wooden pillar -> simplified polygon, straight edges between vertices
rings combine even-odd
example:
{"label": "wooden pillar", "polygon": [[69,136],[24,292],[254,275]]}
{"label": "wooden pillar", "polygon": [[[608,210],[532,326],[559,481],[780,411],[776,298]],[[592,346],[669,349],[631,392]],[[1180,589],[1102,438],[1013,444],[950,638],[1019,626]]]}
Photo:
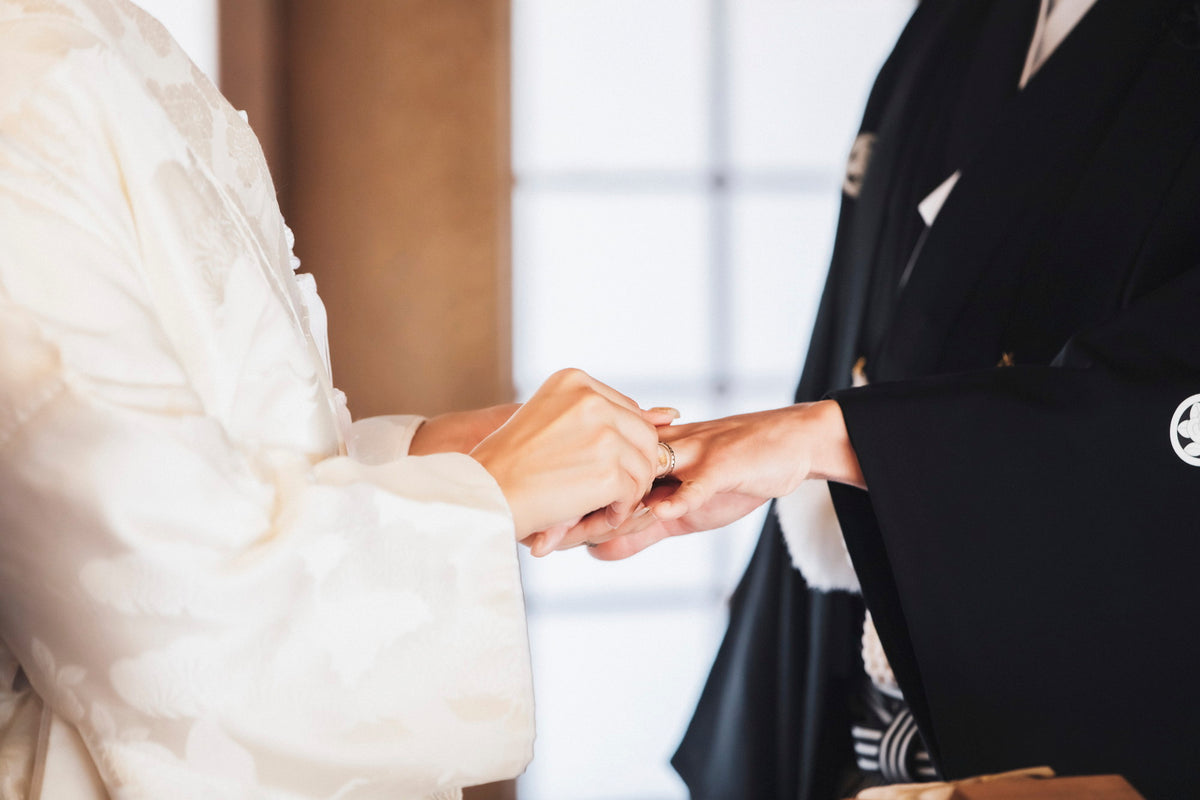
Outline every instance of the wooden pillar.
{"label": "wooden pillar", "polygon": [[329,311],[335,382],[347,392],[354,416],[401,412],[434,413],[511,400],[509,61],[509,0],[221,0],[223,89],[237,107],[246,108],[268,156],[285,215],[298,236],[297,253],[316,278]]}
{"label": "wooden pillar", "polygon": [[282,61],[284,25],[283,0],[219,0],[219,59],[222,91],[236,108],[247,111],[252,126],[265,152],[271,172],[277,183],[288,175],[283,127],[284,73]]}
{"label": "wooden pillar", "polygon": [[282,188],[285,211],[299,238],[297,253],[314,274],[329,309],[335,381],[347,392],[355,416],[403,411],[429,414],[505,401],[511,398],[510,289],[509,6],[505,0],[296,0],[287,4],[285,49],[288,183]]}
{"label": "wooden pillar", "polygon": [[[315,278],[328,309],[335,383],[347,393],[354,417],[399,412],[431,414],[511,400],[510,288],[509,0],[221,0],[222,89],[237,107],[246,109],[268,156],[285,216],[297,235],[297,254]],[[510,782],[468,791],[470,800],[514,800],[516,787]]]}

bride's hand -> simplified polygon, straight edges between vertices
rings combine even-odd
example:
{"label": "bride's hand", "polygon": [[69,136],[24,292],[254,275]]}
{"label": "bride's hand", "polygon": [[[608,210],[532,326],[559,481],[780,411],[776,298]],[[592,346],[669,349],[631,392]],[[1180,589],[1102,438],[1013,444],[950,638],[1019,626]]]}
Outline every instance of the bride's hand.
{"label": "bride's hand", "polygon": [[612,528],[621,525],[649,489],[655,475],[658,437],[654,425],[671,421],[669,411],[642,411],[634,401],[578,370],[564,370],[552,375],[512,417],[470,452],[494,476],[510,505],[518,539],[605,507]]}
{"label": "bride's hand", "polygon": [[824,401],[662,429],[659,436],[675,450],[676,462],[673,476],[681,482],[658,486],[644,501],[647,512],[628,520],[615,530],[605,530],[595,518],[588,517],[556,539],[541,537],[531,545],[537,555],[587,542],[593,545],[593,554],[601,558],[623,558],[669,536],[720,527],[740,518],[771,498],[790,493],[807,477],[831,480],[865,488],[856,456],[850,444],[840,408],[834,401]]}
{"label": "bride's hand", "polygon": [[414,435],[408,451],[410,455],[426,455],[436,453],[452,452],[469,453],[484,439],[505,423],[521,405],[512,403],[473,410],[446,413],[428,419],[421,424]]}

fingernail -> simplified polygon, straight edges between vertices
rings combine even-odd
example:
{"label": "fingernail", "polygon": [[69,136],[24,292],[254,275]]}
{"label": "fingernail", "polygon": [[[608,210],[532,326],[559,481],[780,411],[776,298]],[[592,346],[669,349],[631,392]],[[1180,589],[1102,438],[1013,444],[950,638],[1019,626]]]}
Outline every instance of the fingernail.
{"label": "fingernail", "polygon": [[658,413],[671,416],[674,420],[680,418],[681,414],[678,409],[671,407],[655,407],[650,409],[651,412]]}
{"label": "fingernail", "polygon": [[639,509],[633,516],[633,519],[640,519],[648,514],[652,513],[650,507],[642,505]]}

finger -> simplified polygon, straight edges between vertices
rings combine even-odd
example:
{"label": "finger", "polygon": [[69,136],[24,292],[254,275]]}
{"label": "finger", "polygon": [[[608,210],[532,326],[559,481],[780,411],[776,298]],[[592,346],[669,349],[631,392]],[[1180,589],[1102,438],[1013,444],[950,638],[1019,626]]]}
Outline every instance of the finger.
{"label": "finger", "polygon": [[616,457],[620,468],[636,482],[633,493],[641,490],[637,500],[649,490],[657,471],[658,449],[658,437],[655,429],[631,413],[619,412],[614,421],[614,429],[617,435],[616,447],[620,449]]}
{"label": "finger", "polygon": [[632,514],[634,505],[628,501],[619,501],[611,504],[604,509],[604,514],[606,523],[612,531],[616,529]]}
{"label": "finger", "polygon": [[644,496],[649,492],[653,478],[653,466],[640,453],[632,449],[622,454],[621,465],[624,471],[623,479],[625,486],[624,492],[608,505],[605,511],[605,517],[611,529],[616,529],[626,520],[641,503]]}
{"label": "finger", "polygon": [[[617,560],[631,556],[663,538],[674,535],[653,513],[651,506],[676,492],[679,484],[657,484],[644,501],[644,505],[636,512],[617,530],[606,533],[596,532],[591,540],[594,546],[591,552],[601,560]],[[618,547],[612,542],[629,540],[624,546]]]}
{"label": "finger", "polygon": [[634,507],[632,503],[628,501],[619,501],[611,504],[605,508],[605,520],[610,529],[614,530],[621,526],[624,521],[631,515]]}
{"label": "finger", "polygon": [[632,513],[628,519],[618,528],[612,532],[613,535],[607,538],[618,538],[637,534],[660,522],[648,506],[642,505]]}
{"label": "finger", "polygon": [[598,560],[611,561],[625,559],[642,551],[665,538],[669,538],[670,534],[660,522],[656,521],[654,524],[637,533],[614,538],[589,549],[589,554]]}
{"label": "finger", "polygon": [[597,528],[589,532],[588,541],[594,545],[616,538],[637,534],[659,522],[650,507],[651,504],[668,496],[674,492],[678,484],[661,484],[655,486],[634,511],[619,527],[607,531]]}
{"label": "finger", "polygon": [[658,429],[648,423],[638,414],[621,411],[614,416],[614,426],[619,434],[640,457],[638,461],[621,461],[626,469],[643,480],[647,489],[656,474],[659,451],[658,444],[659,440]]}
{"label": "finger", "polygon": [[531,555],[540,558],[556,550],[559,544],[566,536],[574,522],[565,522],[553,526],[537,534],[533,537],[535,541],[530,544]]}
{"label": "finger", "polygon": [[588,538],[589,543],[593,545],[605,542],[617,538],[637,533],[655,523],[657,519],[647,506],[640,504],[620,523],[606,530],[595,530]]}
{"label": "finger", "polygon": [[588,385],[599,394],[615,404],[634,412],[641,413],[641,408],[633,399],[591,376],[584,373],[588,380]]}
{"label": "finger", "polygon": [[660,478],[671,475],[678,469],[679,465],[676,451],[673,446],[665,442],[660,441],[657,445],[657,457],[655,467],[655,478]]}
{"label": "finger", "polygon": [[665,498],[654,503],[650,506],[655,516],[664,521],[677,519],[692,511],[701,507],[710,500],[713,495],[713,491],[709,489],[709,483],[696,480],[687,480],[680,484],[677,490]]}
{"label": "finger", "polygon": [[647,413],[638,408],[626,409],[622,408],[614,409],[614,419],[619,428],[634,441],[655,443],[659,440],[658,427],[647,417]]}
{"label": "finger", "polygon": [[667,445],[674,451],[675,461],[674,468],[670,470],[670,474],[685,475],[692,466],[696,464],[703,452],[705,445],[705,440],[702,432],[694,425],[661,427],[656,429],[661,444]]}
{"label": "finger", "polygon": [[584,544],[592,544],[604,540],[613,534],[613,530],[608,524],[603,511],[597,511],[584,517],[567,531],[563,537],[555,546],[555,550],[565,550]]}
{"label": "finger", "polygon": [[663,427],[668,426],[680,418],[680,413],[677,409],[669,407],[656,407],[648,409],[641,409],[642,418],[647,422],[657,427]]}
{"label": "finger", "polygon": [[674,425],[667,427],[662,427],[658,432],[660,440],[670,443],[699,434],[701,432],[703,423],[688,423],[686,424]]}

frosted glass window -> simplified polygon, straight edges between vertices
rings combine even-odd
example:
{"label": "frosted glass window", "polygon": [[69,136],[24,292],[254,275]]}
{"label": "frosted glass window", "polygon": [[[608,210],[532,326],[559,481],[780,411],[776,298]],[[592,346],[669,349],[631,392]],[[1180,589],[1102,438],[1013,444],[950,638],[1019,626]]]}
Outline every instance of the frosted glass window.
{"label": "frosted glass window", "polygon": [[538,691],[535,763],[554,764],[554,769],[531,769],[520,785],[520,798],[553,798],[557,800],[612,800],[616,798],[685,798],[683,784],[667,764],[699,694],[709,663],[695,654],[715,651],[721,632],[719,623],[704,610],[658,611],[649,609],[626,615],[597,612],[540,614],[531,618],[532,656]]}
{"label": "frosted glass window", "polygon": [[683,169],[703,167],[707,154],[706,98],[708,3],[692,0],[517,0],[513,6],[513,39],[515,164],[518,169]]}
{"label": "frosted glass window", "polygon": [[808,344],[810,332],[827,271],[839,203],[839,196],[831,191],[825,194],[742,192],[734,193],[732,230],[733,344],[733,368],[735,375],[744,380],[769,380],[788,367],[798,375]]}
{"label": "frosted glass window", "polygon": [[551,609],[564,603],[580,606],[572,600],[584,599],[595,604],[614,599],[628,606],[631,601],[667,603],[676,602],[678,590],[704,590],[710,585],[719,566],[715,560],[713,550],[705,536],[678,537],[649,549],[635,558],[609,563],[591,558],[583,547],[541,559],[524,556],[522,571],[527,583],[527,603],[536,610]]}
{"label": "frosted glass window", "polygon": [[841,170],[858,125],[873,77],[914,5],[910,0],[740,0],[728,3],[730,44],[730,119],[733,165],[743,169]]}
{"label": "frosted glass window", "polygon": [[[513,0],[514,276],[514,360],[517,389],[527,396],[552,370],[578,365],[646,405],[677,405],[687,421],[784,406],[791,401],[828,265],[845,161],[875,72],[914,6],[913,0]],[[669,765],[724,631],[728,598],[745,568],[766,513],[764,508],[724,530],[671,539],[625,562],[597,562],[582,548],[541,559],[523,558],[539,725],[535,759],[519,783],[520,800],[683,800],[687,793]]]}
{"label": "frosted glass window", "polygon": [[707,373],[707,334],[710,312],[709,286],[706,280],[706,198],[701,193],[517,192],[514,205],[515,321],[518,386],[531,390],[554,370],[573,365],[614,384],[655,377],[668,381]]}
{"label": "frosted glass window", "polygon": [[205,74],[216,83],[218,79],[218,0],[138,0],[138,5],[161,21],[188,55]]}

